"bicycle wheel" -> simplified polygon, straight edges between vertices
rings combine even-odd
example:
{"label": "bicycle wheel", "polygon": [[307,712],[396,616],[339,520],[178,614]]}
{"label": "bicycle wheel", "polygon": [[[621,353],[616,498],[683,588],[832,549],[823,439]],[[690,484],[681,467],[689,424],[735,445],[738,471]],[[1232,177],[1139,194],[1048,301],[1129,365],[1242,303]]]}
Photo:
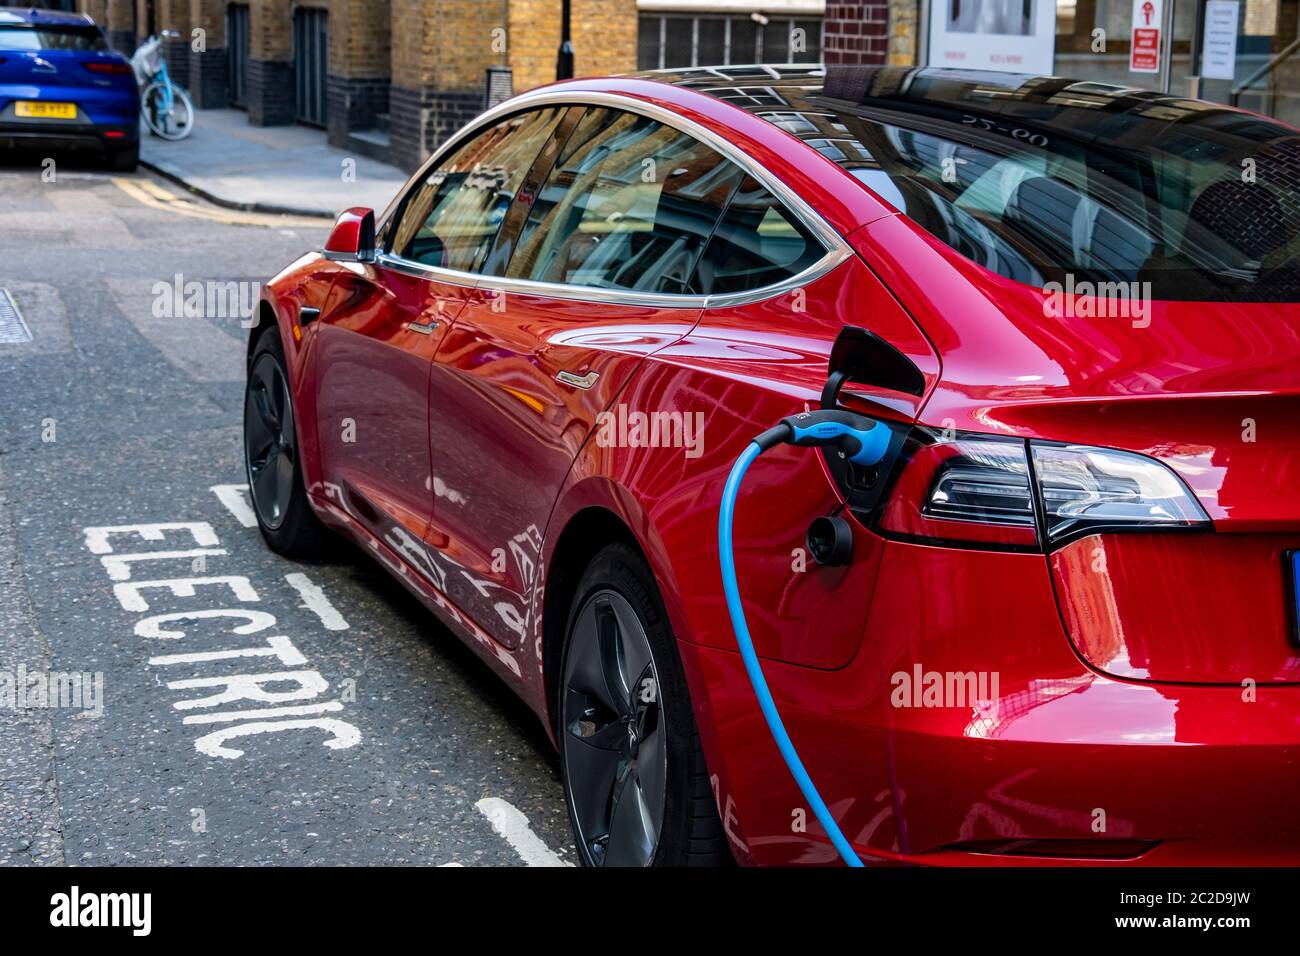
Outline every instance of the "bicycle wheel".
{"label": "bicycle wheel", "polygon": [[180,140],[189,135],[193,127],[195,116],[194,106],[188,94],[183,88],[173,85],[170,109],[166,104],[166,87],[160,81],[155,81],[147,87],[142,95],[142,111],[146,124],[155,135],[167,140]]}

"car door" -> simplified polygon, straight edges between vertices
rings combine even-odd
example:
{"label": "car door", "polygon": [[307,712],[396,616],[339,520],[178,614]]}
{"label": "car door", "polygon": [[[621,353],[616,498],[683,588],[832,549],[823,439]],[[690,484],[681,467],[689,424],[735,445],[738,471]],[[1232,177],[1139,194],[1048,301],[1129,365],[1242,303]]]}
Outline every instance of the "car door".
{"label": "car door", "polygon": [[466,140],[411,189],[381,233],[381,251],[374,263],[348,263],[337,280],[320,329],[318,423],[327,495],[361,524],[385,539],[439,585],[440,577],[420,553],[432,508],[433,488],[429,442],[429,378],[432,361],[450,326],[474,291],[476,275],[518,187],[541,145],[553,135],[562,111],[554,108],[500,121]]}
{"label": "car door", "polygon": [[435,501],[429,540],[458,571],[448,579],[449,596],[499,641],[512,649],[524,640],[537,609],[529,606],[545,525],[569,467],[603,412],[617,418],[616,395],[645,356],[686,335],[698,319],[704,298],[686,292],[696,261],[743,174],[734,164],[691,136],[638,114],[593,107],[585,112],[549,169],[534,169],[539,188],[521,191],[484,277],[448,333],[435,361],[430,391]]}

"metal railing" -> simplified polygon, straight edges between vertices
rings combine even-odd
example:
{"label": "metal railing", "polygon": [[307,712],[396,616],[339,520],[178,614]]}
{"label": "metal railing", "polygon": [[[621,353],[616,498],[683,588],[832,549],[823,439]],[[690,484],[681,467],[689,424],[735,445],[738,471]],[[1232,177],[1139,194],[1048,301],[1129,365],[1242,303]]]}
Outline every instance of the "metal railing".
{"label": "metal railing", "polygon": [[1232,88],[1230,95],[1230,104],[1234,107],[1238,106],[1239,97],[1259,80],[1274,71],[1300,48],[1300,36],[1280,51],[1247,78]]}

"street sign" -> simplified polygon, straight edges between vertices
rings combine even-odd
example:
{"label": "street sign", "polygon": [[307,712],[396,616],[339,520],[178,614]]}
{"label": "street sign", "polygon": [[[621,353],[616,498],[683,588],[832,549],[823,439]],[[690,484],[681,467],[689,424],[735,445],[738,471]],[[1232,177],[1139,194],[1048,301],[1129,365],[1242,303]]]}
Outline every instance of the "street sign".
{"label": "street sign", "polygon": [[1155,74],[1160,72],[1161,50],[1161,33],[1164,0],[1133,0],[1131,42],[1129,71],[1134,72]]}

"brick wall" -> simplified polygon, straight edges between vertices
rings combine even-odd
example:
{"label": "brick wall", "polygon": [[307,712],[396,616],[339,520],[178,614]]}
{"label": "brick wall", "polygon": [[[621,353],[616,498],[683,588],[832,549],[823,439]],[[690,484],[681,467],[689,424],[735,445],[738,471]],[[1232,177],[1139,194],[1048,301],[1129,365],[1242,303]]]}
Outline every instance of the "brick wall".
{"label": "brick wall", "polygon": [[[572,25],[576,56],[575,71],[577,76],[623,73],[636,70],[636,50],[638,31],[636,0],[573,0]],[[548,80],[555,78],[553,72]]]}
{"label": "brick wall", "polygon": [[[571,37],[575,51],[575,74],[581,76],[629,72],[636,69],[637,17],[636,0],[572,0]],[[514,72],[514,90],[520,92],[554,81],[557,55],[561,36],[561,0],[510,0],[508,7],[509,64]]]}
{"label": "brick wall", "polygon": [[889,52],[889,0],[827,0],[825,16],[823,46],[825,63],[832,64],[868,65],[885,63]]}
{"label": "brick wall", "polygon": [[386,0],[329,0],[330,35],[329,40],[329,72],[334,76],[372,79],[389,77],[391,66],[390,38],[391,30],[391,4]]}
{"label": "brick wall", "polygon": [[[373,129],[387,113],[394,160],[410,168],[483,109],[485,77],[488,67],[509,66],[516,93],[553,81],[561,31],[561,0],[243,0],[250,8],[245,96],[250,124],[267,125],[294,122],[293,11],[297,6],[319,6],[330,10],[327,89],[330,141],[346,146],[351,132]],[[176,82],[187,85],[200,108],[219,108],[229,104],[229,54],[225,33],[227,0],[154,0],[154,30],[175,29],[181,37],[164,43],[164,54]],[[579,76],[626,72],[636,69],[637,0],[572,0],[572,39],[576,51],[575,68]],[[129,54],[147,30],[146,0],[78,0],[80,5],[108,27],[112,41]],[[194,29],[204,30],[205,51],[192,50]]]}

